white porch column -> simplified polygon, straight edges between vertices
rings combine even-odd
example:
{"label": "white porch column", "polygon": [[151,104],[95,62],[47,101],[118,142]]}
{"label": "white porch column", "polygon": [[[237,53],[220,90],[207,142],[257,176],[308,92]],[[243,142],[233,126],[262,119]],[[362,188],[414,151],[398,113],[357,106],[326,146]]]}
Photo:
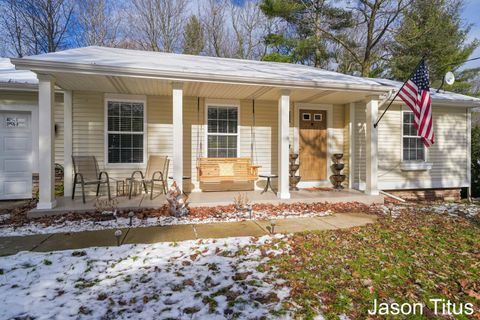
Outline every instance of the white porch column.
{"label": "white porch column", "polygon": [[377,157],[378,151],[378,128],[374,128],[374,124],[378,117],[378,101],[373,96],[367,100],[366,107],[366,177],[366,182],[365,193],[371,195],[379,195],[378,184],[378,161]]}
{"label": "white porch column", "polygon": [[52,76],[44,75],[38,75],[39,85],[39,172],[39,201],[37,205],[37,209],[50,209],[54,208],[56,204],[55,195],[55,176],[54,171],[55,165],[54,152],[55,154],[54,133],[54,112],[55,98],[54,93],[55,82]]}
{"label": "white porch column", "polygon": [[172,95],[173,117],[173,179],[177,184],[180,189],[183,190],[183,84],[175,81],[172,85]]}
{"label": "white porch column", "polygon": [[355,103],[350,103],[348,107],[349,119],[348,127],[349,129],[349,176],[348,180],[349,180],[348,186],[351,190],[354,187],[355,168],[356,163],[355,158],[355,140],[356,136],[355,132],[356,128],[355,113]]}
{"label": "white porch column", "polygon": [[467,133],[466,131],[467,139],[466,143],[467,153],[467,161],[466,165],[467,171],[467,178],[468,184],[467,193],[467,197],[470,202],[471,198],[471,127],[472,129],[471,120],[471,116],[472,110],[471,108],[467,108],[466,114],[467,118]]}
{"label": "white porch column", "polygon": [[64,94],[64,197],[70,197],[72,193],[73,179],[73,165],[72,161],[73,143],[72,131],[73,127],[72,122],[72,91],[65,91]]}
{"label": "white porch column", "polygon": [[277,197],[281,199],[290,199],[289,184],[289,119],[290,99],[288,90],[283,90],[279,98],[278,105],[278,190]]}

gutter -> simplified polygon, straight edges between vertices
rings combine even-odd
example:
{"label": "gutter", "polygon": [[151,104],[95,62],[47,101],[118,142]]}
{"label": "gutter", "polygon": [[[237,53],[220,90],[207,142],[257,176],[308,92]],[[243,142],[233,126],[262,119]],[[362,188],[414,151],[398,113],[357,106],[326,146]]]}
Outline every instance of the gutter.
{"label": "gutter", "polygon": [[[470,100],[458,100],[442,99],[438,99],[432,98],[432,106],[435,107],[439,106],[452,107],[463,107],[472,108],[479,107],[480,105],[480,101]],[[393,104],[398,105],[405,105],[405,104],[402,99],[397,98],[393,103]]]}
{"label": "gutter", "polygon": [[[38,92],[38,84],[34,84],[16,83],[4,83],[0,82],[0,91],[8,91],[29,92]],[[55,86],[55,92],[58,93],[64,93],[64,90],[58,86]]]}
{"label": "gutter", "polygon": [[4,82],[0,82],[0,90],[17,91],[38,91],[38,84],[24,83],[18,83]]}
{"label": "gutter", "polygon": [[384,93],[395,88],[382,85],[338,84],[330,82],[300,81],[277,80],[266,78],[250,78],[242,76],[226,76],[213,74],[201,73],[196,74],[192,73],[167,71],[135,68],[127,67],[114,67],[91,64],[76,64],[61,62],[55,62],[17,58],[12,58],[11,61],[18,70],[31,70],[37,73],[71,73],[91,75],[126,76],[141,78],[166,80],[175,81],[185,81],[236,84],[294,88],[340,90],[379,93]]}

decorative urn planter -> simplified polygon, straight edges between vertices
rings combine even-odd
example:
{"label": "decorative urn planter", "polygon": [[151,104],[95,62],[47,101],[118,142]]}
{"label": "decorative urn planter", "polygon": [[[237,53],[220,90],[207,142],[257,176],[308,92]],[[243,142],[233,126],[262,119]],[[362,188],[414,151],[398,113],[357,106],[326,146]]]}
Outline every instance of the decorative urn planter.
{"label": "decorative urn planter", "polygon": [[343,154],[339,153],[337,153],[333,155],[333,159],[334,163],[332,166],[332,171],[333,169],[334,173],[330,178],[334,187],[335,190],[340,191],[344,189],[342,185],[346,178],[346,175],[341,174],[341,172],[344,168],[344,164],[340,162],[343,158]]}

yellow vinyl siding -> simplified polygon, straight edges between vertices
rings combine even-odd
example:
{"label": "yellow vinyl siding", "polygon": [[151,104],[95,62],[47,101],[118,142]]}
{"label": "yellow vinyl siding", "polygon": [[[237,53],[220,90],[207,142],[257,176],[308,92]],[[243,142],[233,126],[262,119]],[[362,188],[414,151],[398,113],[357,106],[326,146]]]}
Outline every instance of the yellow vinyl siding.
{"label": "yellow vinyl siding", "polygon": [[[456,107],[436,107],[433,103],[433,120],[436,139],[435,144],[427,150],[427,162],[432,164],[432,169],[424,171],[405,171],[401,170],[402,160],[402,110],[409,110],[398,104],[391,106],[378,126],[378,176],[379,188],[384,189],[439,188],[443,186],[448,187],[461,187],[467,182],[467,109]],[[362,176],[361,183],[365,182],[365,135],[364,129],[365,121],[365,104],[357,104],[355,112],[356,116],[356,141],[355,176],[354,181],[358,183],[358,174]],[[379,114],[383,113],[384,107],[379,110]]]}
{"label": "yellow vinyl siding", "polygon": [[[251,149],[252,141],[252,129],[253,117],[251,100],[240,100],[239,144],[240,148],[238,155],[242,157],[251,157],[253,164],[261,166],[258,173],[271,173],[276,174],[278,169],[278,101],[255,100],[255,143],[253,153]],[[75,91],[73,95],[73,153],[80,155],[95,155],[101,169],[106,169],[113,178],[127,178],[134,169],[144,169],[142,165],[109,166],[105,165],[104,132],[105,115],[104,99],[105,95],[102,93]],[[185,190],[200,189],[197,179],[196,160],[199,156],[204,156],[206,151],[205,124],[205,99],[200,98],[200,113],[197,112],[197,97],[184,97],[183,124],[184,144],[183,142],[184,174],[192,177],[191,182],[185,181]],[[165,155],[172,159],[173,150],[172,119],[172,101],[170,96],[147,96],[147,153]],[[334,105],[332,115],[332,136],[330,153],[344,153],[345,112],[344,105]],[[173,161],[168,172],[172,174]],[[262,181],[258,181],[258,187],[262,187]],[[343,161],[348,163],[348,154]],[[293,125],[290,132],[293,138]]]}
{"label": "yellow vinyl siding", "polygon": [[0,105],[33,105],[38,106],[38,92],[31,92],[11,91],[0,91]]}
{"label": "yellow vinyl siding", "polygon": [[55,98],[54,118],[54,122],[56,126],[55,141],[55,162],[59,164],[64,165],[64,112],[63,95],[57,94]]}
{"label": "yellow vinyl siding", "polygon": [[253,123],[252,100],[242,100],[240,108],[241,109],[240,122],[240,157],[251,157],[254,164],[260,166],[259,173],[271,174],[270,173],[276,174],[278,169],[278,162],[277,158],[278,150],[278,103],[274,101],[267,101],[261,100],[255,101],[255,127],[253,127],[255,138],[253,153],[251,149],[252,143],[252,127]]}
{"label": "yellow vinyl siding", "polygon": [[355,143],[354,172],[355,172],[353,180],[355,184],[360,184],[365,182],[366,157],[365,156],[366,151],[365,138],[365,128],[366,114],[365,103],[358,102],[360,103],[355,103],[355,118],[353,124],[353,128]]}
{"label": "yellow vinyl siding", "polygon": [[[332,146],[331,154],[338,153],[343,153],[344,139],[344,120],[345,114],[344,105],[333,105],[333,119],[332,123],[333,127],[332,138],[331,146]],[[349,160],[343,157],[343,161],[347,161]]]}

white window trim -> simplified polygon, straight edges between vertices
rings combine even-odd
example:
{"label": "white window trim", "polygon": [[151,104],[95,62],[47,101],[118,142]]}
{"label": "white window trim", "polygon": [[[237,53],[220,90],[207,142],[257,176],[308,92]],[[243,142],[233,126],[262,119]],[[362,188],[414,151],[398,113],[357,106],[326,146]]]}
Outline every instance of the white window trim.
{"label": "white window trim", "polygon": [[[147,157],[148,153],[147,148],[148,147],[147,142],[147,97],[143,95],[136,95],[114,94],[105,94],[104,101],[104,159],[105,167],[114,168],[137,168],[145,166],[147,162]],[[143,144],[144,148],[143,153],[143,163],[109,163],[108,159],[108,102],[119,102],[142,103],[144,107],[143,136]]]}
{"label": "white window trim", "polygon": [[300,119],[301,115],[300,113],[300,109],[308,109],[318,111],[326,111],[327,123],[327,171],[326,180],[316,180],[300,181],[298,185],[299,188],[319,187],[330,187],[331,183],[329,179],[333,172],[331,167],[333,162],[332,157],[334,152],[333,139],[333,104],[301,103],[294,103],[294,128],[293,145],[293,149],[295,153],[299,154],[299,142],[300,144],[299,133]]}
{"label": "white window trim", "polygon": [[241,157],[240,142],[240,125],[241,121],[240,116],[240,100],[211,99],[205,99],[205,113],[204,117],[205,121],[205,129],[204,146],[205,144],[204,153],[204,157],[208,157],[208,135],[209,137],[208,128],[208,109],[211,105],[211,107],[233,107],[237,108],[238,119],[237,120],[237,133],[235,134],[230,133],[212,134],[213,135],[224,135],[237,136],[237,157]]}
{"label": "white window trim", "polygon": [[423,171],[432,170],[433,164],[428,162],[428,150],[423,144],[424,152],[424,160],[404,160],[404,155],[403,138],[421,138],[417,134],[416,136],[404,135],[404,124],[403,120],[404,118],[404,114],[408,112],[413,113],[410,109],[403,108],[401,112],[401,137],[400,141],[401,149],[401,165],[400,167],[402,171]]}

